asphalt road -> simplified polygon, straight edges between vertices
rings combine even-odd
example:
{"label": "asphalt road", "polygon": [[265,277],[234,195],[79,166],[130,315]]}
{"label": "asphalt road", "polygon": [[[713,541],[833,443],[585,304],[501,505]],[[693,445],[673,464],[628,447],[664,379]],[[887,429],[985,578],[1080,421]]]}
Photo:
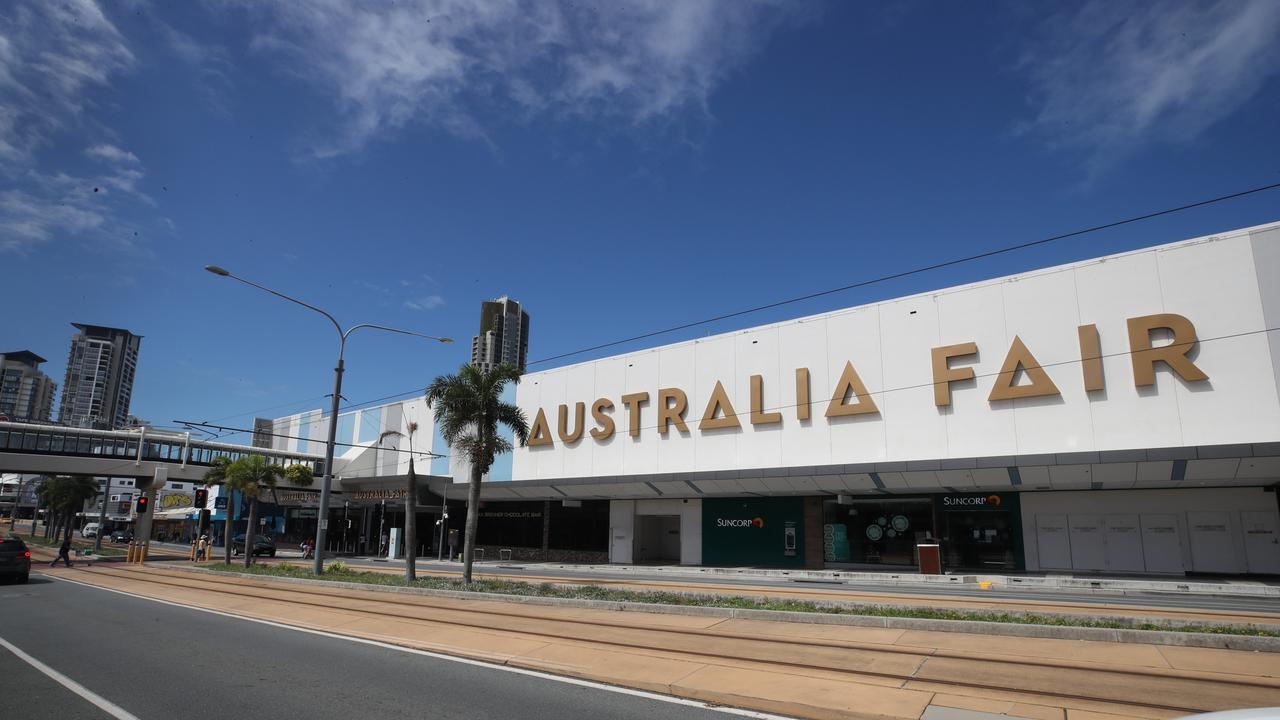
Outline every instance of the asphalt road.
{"label": "asphalt road", "polygon": [[[272,626],[150,601],[34,575],[29,585],[0,584],[0,638],[141,719],[296,718],[347,720],[358,717],[563,720],[567,718],[723,720],[730,716],[722,712],[456,662]],[[66,719],[111,717],[0,646],[0,717]]]}
{"label": "asphalt road", "polygon": [[[1155,606],[1182,609],[1280,613],[1280,598],[1267,598],[1250,595],[1230,596],[1183,593],[1133,592],[1126,594],[1104,591],[1062,590],[983,590],[976,587],[959,585],[933,586],[910,584],[804,582],[777,578],[723,575],[685,575],[637,572],[616,573],[602,572],[578,572],[532,564],[498,563],[477,563],[477,571],[517,579],[523,576],[555,577],[570,580],[660,581],[670,583],[681,583],[693,588],[703,584],[785,588],[793,590],[811,589],[827,592],[867,593],[928,598],[950,597],[991,600],[1022,600],[1129,606]],[[403,569],[403,561],[387,562],[375,560],[339,558],[350,566],[389,568],[394,566]],[[461,574],[461,562],[448,565],[420,563],[419,571],[440,571]]]}

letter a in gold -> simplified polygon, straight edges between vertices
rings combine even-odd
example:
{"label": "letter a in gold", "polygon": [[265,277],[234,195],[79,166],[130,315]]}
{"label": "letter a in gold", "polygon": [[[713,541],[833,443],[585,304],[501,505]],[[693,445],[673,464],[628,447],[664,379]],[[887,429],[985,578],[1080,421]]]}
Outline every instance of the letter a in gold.
{"label": "letter a in gold", "polygon": [[[1020,338],[1015,336],[989,396],[989,401],[1005,400],[1043,396],[1057,396],[1061,393],[1048,375]],[[1023,371],[1031,382],[1026,385],[1013,385],[1019,369]]]}
{"label": "letter a in gold", "polygon": [[[837,384],[825,413],[826,417],[835,417],[868,414],[877,414],[879,410],[872,397],[851,362],[847,362]],[[854,403],[845,403],[851,394],[858,401]]]}
{"label": "letter a in gold", "polygon": [[[734,408],[731,403],[721,382],[717,382],[709,399],[698,429],[705,430],[729,428],[741,428],[741,423]],[[719,413],[723,413],[723,417],[715,417]]]}
{"label": "letter a in gold", "polygon": [[540,408],[537,413],[527,441],[527,446],[531,447],[542,446],[549,446],[554,444],[546,417],[544,411]]}

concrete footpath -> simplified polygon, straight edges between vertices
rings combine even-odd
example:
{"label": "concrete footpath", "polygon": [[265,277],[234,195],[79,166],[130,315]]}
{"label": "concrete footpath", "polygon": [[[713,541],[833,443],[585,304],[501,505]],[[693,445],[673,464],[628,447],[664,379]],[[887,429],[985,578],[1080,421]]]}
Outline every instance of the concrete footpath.
{"label": "concrete footpath", "polygon": [[530,605],[487,599],[438,597],[404,589],[380,592],[340,587],[319,581],[279,582],[269,578],[186,572],[167,563],[140,567],[111,565],[44,571],[58,577],[183,604],[295,626],[723,704],[807,718],[897,718],[939,720],[1013,717],[1043,720],[1113,720],[1118,717],[1168,718],[1205,711],[1280,704],[1280,654],[1117,643],[1005,637],[898,629],[853,627]]}

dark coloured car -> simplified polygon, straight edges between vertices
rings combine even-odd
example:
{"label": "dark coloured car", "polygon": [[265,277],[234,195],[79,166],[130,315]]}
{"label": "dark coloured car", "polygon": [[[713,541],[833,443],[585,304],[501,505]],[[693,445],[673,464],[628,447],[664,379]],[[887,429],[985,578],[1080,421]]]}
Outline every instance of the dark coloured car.
{"label": "dark coloured car", "polygon": [[114,543],[125,543],[132,542],[134,538],[133,533],[127,530],[116,530],[110,534],[110,541]]}
{"label": "dark coloured car", "polygon": [[[253,556],[267,555],[274,558],[276,554],[276,546],[273,540],[269,537],[262,535],[255,535],[253,545]],[[244,552],[245,540],[245,534],[241,533],[233,537],[233,554],[237,555]]]}
{"label": "dark coloured car", "polygon": [[0,577],[11,577],[22,583],[28,582],[31,565],[31,552],[22,540],[14,536],[7,538],[0,538]]}

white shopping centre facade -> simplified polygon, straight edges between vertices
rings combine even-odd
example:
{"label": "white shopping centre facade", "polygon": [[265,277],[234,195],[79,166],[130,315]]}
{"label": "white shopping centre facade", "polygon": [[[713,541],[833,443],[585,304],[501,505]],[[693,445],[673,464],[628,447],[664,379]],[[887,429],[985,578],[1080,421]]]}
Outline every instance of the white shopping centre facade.
{"label": "white shopping centre facade", "polygon": [[517,401],[535,424],[535,441],[514,453],[511,483],[488,483],[484,496],[491,501],[608,502],[608,537],[598,539],[609,560],[820,567],[911,567],[920,541],[940,538],[950,568],[1131,573],[1280,573],[1280,524],[1275,487],[1280,480],[1280,351],[1280,313],[1280,227],[1277,223],[871,304],[529,374],[518,387]]}

